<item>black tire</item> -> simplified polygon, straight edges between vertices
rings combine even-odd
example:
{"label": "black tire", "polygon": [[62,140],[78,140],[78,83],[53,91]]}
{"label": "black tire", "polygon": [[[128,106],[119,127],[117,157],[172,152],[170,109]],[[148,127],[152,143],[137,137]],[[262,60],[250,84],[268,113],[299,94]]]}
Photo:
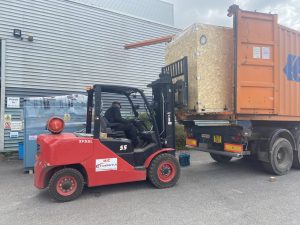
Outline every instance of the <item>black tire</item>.
{"label": "black tire", "polygon": [[278,138],[273,144],[269,152],[269,163],[263,163],[264,168],[269,172],[276,175],[284,175],[288,173],[292,166],[293,162],[293,149],[291,144],[287,139],[283,138]]}
{"label": "black tire", "polygon": [[82,192],[84,185],[84,179],[82,175],[78,170],[71,168],[64,168],[55,172],[52,176],[49,182],[48,191],[51,197],[56,200],[60,202],[65,202],[73,200],[79,197]]}
{"label": "black tire", "polygon": [[168,153],[162,153],[154,158],[151,162],[150,166],[148,168],[148,178],[151,183],[156,187],[160,189],[172,187],[176,184],[180,176],[180,166],[178,160],[172,155]]}
{"label": "black tire", "polygon": [[297,141],[296,145],[297,144],[296,148],[297,148],[296,150],[298,151],[293,151],[293,163],[292,167],[296,169],[300,169],[300,135],[297,140]]}
{"label": "black tire", "polygon": [[221,163],[225,163],[229,162],[232,158],[232,157],[215,154],[211,153],[210,154],[212,158],[213,159],[217,162]]}

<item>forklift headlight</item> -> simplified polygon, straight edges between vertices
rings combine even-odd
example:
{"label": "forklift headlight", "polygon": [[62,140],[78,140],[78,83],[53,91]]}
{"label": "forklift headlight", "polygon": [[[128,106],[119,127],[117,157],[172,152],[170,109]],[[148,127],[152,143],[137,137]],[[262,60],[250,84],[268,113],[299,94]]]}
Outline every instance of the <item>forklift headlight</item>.
{"label": "forklift headlight", "polygon": [[50,132],[54,134],[58,134],[61,133],[64,129],[65,125],[64,120],[58,117],[52,117],[48,120],[47,124],[47,128]]}

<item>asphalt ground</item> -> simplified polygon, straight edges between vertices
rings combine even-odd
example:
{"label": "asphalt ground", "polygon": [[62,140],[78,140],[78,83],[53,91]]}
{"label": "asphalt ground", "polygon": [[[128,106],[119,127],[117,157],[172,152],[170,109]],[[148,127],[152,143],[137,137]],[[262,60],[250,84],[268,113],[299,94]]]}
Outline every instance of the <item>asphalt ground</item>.
{"label": "asphalt ground", "polygon": [[69,224],[116,225],[121,224],[136,225],[149,225],[153,224],[174,225],[192,224],[199,225],[224,225],[245,224],[300,225],[300,171],[292,170],[288,175],[277,177],[275,181],[269,182],[270,175],[266,173],[255,163],[236,160],[227,164],[219,164],[213,161],[207,153],[191,152],[191,167],[182,168],[181,177],[177,185],[170,189],[157,190],[146,182],[139,182],[85,189],[81,197],[75,201],[64,203],[58,203],[50,199],[47,192],[35,189],[33,185],[33,175],[23,173],[21,161],[0,161],[0,224],[25,225],[44,224],[59,224],[65,225]]}

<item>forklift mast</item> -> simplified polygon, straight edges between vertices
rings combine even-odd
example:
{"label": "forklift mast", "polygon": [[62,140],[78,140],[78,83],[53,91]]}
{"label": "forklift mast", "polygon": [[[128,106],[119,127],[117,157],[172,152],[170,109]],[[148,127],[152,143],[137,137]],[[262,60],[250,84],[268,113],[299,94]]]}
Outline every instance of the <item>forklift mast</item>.
{"label": "forklift mast", "polygon": [[185,57],[180,60],[173,63],[162,68],[162,71],[157,80],[153,82],[148,86],[152,88],[153,102],[153,107],[155,118],[158,128],[160,139],[164,147],[172,148],[176,148],[175,141],[176,140],[175,133],[175,107],[180,108],[187,107],[188,101],[188,76],[187,57]]}

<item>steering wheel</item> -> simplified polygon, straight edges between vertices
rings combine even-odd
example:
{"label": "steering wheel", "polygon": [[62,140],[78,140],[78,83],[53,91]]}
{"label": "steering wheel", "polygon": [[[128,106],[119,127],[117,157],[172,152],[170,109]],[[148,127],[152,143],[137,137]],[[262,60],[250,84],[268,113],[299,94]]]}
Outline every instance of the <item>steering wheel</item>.
{"label": "steering wheel", "polygon": [[[136,118],[132,120],[133,124],[138,128],[138,130],[146,131],[149,130],[149,129],[146,124],[145,121],[141,120],[137,118]],[[152,128],[151,129],[152,131]]]}

